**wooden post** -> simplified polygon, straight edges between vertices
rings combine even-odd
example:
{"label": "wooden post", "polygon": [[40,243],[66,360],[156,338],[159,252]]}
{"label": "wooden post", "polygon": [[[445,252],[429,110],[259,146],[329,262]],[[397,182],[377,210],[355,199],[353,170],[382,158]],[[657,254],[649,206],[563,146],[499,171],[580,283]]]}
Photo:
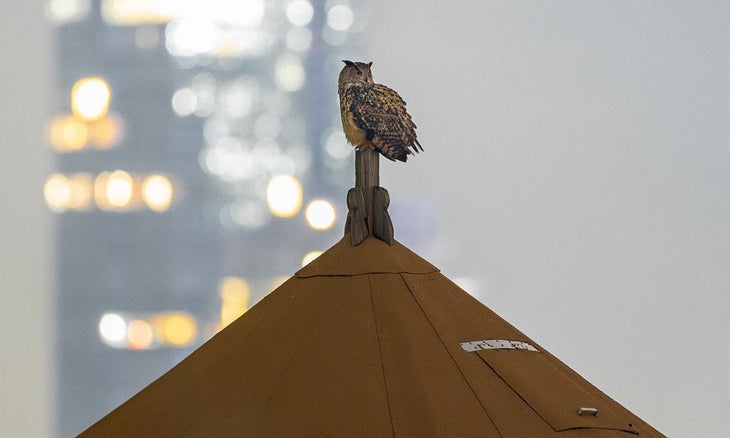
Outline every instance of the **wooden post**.
{"label": "wooden post", "polygon": [[373,198],[374,188],[379,186],[379,153],[373,149],[368,150],[356,151],[355,170],[355,187],[361,189],[365,202],[365,208],[368,220],[368,230],[372,235],[373,227]]}
{"label": "wooden post", "polygon": [[387,211],[390,201],[387,190],[379,186],[379,153],[372,150],[356,151],[355,170],[355,187],[349,190],[347,195],[348,217],[345,226],[345,234],[349,233],[352,246],[360,244],[364,239],[371,235],[393,246],[393,224]]}

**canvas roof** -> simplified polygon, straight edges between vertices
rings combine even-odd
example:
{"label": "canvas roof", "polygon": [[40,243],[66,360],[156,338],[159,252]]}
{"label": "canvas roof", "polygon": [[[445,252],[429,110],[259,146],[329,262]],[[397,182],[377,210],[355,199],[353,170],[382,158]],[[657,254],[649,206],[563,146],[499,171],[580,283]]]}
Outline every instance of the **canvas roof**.
{"label": "canvas roof", "polygon": [[[392,247],[372,237],[353,247],[347,236],[173,368],[81,434],[82,437],[144,436],[443,437],[660,437],[664,436],[614,401],[440,273],[438,269],[396,241]],[[468,352],[462,344],[477,341],[471,345],[476,349]]]}

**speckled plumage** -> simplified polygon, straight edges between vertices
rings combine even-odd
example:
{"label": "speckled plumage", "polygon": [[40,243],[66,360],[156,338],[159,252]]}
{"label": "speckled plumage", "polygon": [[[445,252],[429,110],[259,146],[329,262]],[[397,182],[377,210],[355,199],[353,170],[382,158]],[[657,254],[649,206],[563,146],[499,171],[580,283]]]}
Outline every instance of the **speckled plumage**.
{"label": "speckled plumage", "polygon": [[409,154],[416,153],[423,150],[417,139],[415,130],[416,126],[405,108],[406,104],[397,92],[381,84],[373,83],[370,63],[344,61],[346,65],[339,74],[338,89],[343,127],[347,141],[361,151],[372,147],[390,160],[406,161]]}

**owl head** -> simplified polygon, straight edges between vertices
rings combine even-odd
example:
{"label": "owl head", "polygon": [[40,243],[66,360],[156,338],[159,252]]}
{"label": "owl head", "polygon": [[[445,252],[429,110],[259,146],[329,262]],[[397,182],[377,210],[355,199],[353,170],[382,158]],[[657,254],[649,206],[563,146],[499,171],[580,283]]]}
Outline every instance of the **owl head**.
{"label": "owl head", "polygon": [[354,62],[347,60],[343,60],[345,67],[341,70],[338,81],[340,86],[357,83],[372,84],[373,80],[371,70],[372,62],[367,63],[359,62]]}

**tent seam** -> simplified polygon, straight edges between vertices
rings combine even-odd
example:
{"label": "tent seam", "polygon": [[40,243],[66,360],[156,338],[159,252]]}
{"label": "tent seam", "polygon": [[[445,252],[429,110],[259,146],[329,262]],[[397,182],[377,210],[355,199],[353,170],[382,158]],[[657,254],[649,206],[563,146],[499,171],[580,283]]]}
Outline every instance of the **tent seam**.
{"label": "tent seam", "polygon": [[477,394],[475,390],[452,354],[445,342],[421,304],[405,276],[401,272],[400,276],[414,300],[416,304],[426,319],[442,345],[456,367],[465,383],[469,388],[476,400],[482,408],[485,414],[493,426],[496,432],[502,437],[504,437],[486,408]]}
{"label": "tent seam", "polygon": [[375,326],[375,331],[380,359],[381,369],[383,377],[383,382],[386,398],[387,407],[390,420],[391,428],[394,438],[395,436],[395,430],[392,411],[390,403],[390,396],[388,389],[387,378],[385,372],[385,366],[383,361],[382,346],[381,347],[380,332],[378,326],[377,316],[376,315],[370,274],[366,274],[368,281],[368,289],[370,296],[371,306],[374,324]]}

